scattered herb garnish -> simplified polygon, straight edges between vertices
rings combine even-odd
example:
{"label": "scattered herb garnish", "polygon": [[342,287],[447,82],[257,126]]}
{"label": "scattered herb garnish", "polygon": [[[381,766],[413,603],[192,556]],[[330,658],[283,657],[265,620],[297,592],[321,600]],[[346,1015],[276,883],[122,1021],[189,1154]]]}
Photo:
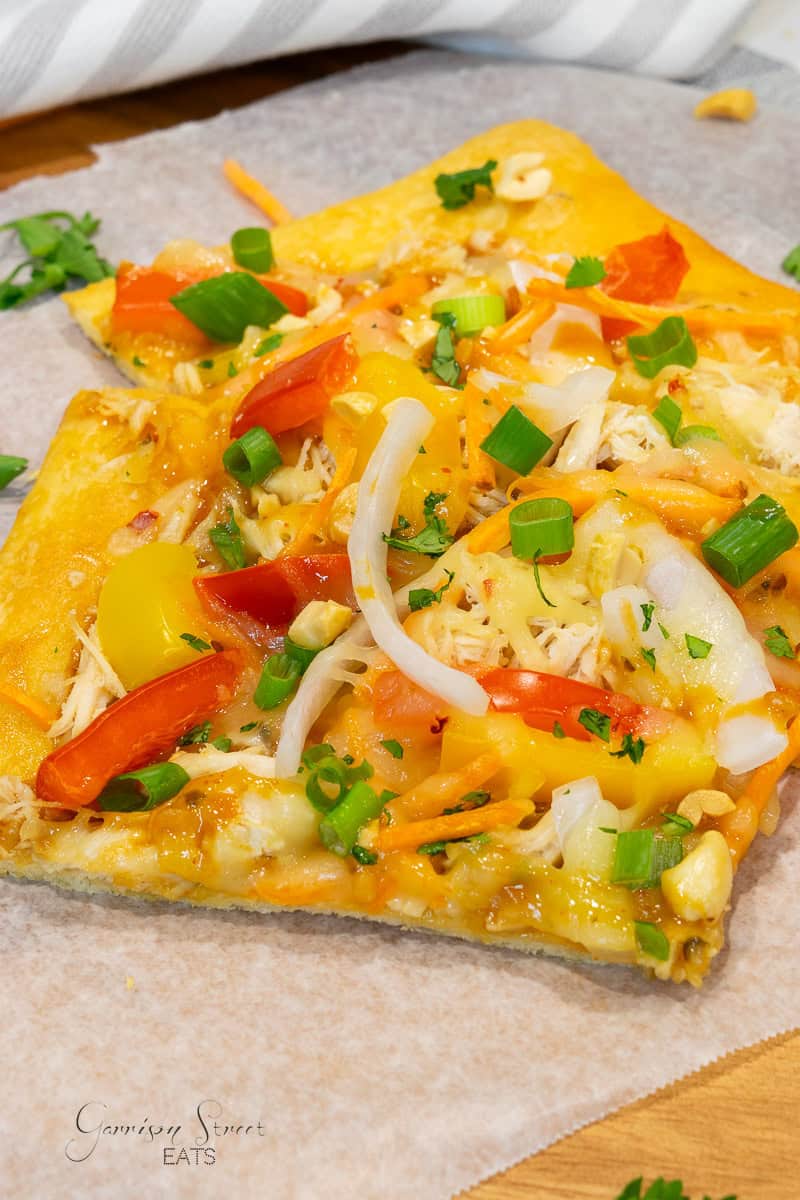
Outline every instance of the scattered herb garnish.
{"label": "scattered herb garnish", "polygon": [[453,334],[455,319],[452,313],[441,313],[436,319],[441,323],[436,338],[431,363],[431,371],[446,384],[452,387],[458,387],[461,369],[455,357]]}
{"label": "scattered herb garnish", "polygon": [[226,565],[231,569],[242,569],[245,565],[245,558],[244,545],[240,529],[234,517],[233,507],[228,506],[228,520],[223,523],[219,523],[209,530],[209,538]]}
{"label": "scattered herb garnish", "polygon": [[582,708],[578,716],[578,722],[590,733],[606,742],[610,742],[610,716],[592,708]]}
{"label": "scattered herb garnish", "polygon": [[[616,1198],[616,1200],[691,1200],[684,1194],[682,1181],[678,1180],[667,1181],[662,1177],[657,1178],[650,1186],[646,1192],[642,1192],[643,1178],[639,1177],[630,1182]],[[737,1200],[736,1195],[730,1194],[722,1198],[722,1200]],[[709,1196],[705,1195],[702,1200],[712,1200]]]}
{"label": "scattered herb garnish", "polygon": [[357,843],[352,848],[351,853],[354,859],[361,865],[374,865],[378,860],[378,855]]}
{"label": "scattered herb garnish", "polygon": [[641,655],[644,660],[650,667],[653,672],[655,672],[656,666],[656,659],[655,650],[648,648],[642,648]]}
{"label": "scattered herb garnish", "polygon": [[410,611],[416,611],[429,607],[435,603],[440,603],[445,592],[450,587],[455,573],[446,569],[447,581],[435,590],[428,588],[416,588],[409,591],[408,599]]}
{"label": "scattered herb garnish", "polygon": [[796,657],[795,651],[785,631],[779,625],[775,625],[764,630],[765,639],[764,644],[767,650],[777,657],[782,657],[793,659]]}
{"label": "scattered herb garnish", "polygon": [[677,813],[665,813],[662,828],[662,832],[667,836],[681,836],[694,830],[694,825],[692,821],[685,817]]}
{"label": "scattered herb garnish", "polygon": [[2,490],[16,478],[26,470],[28,466],[28,460],[22,457],[6,455],[0,455],[0,490]]}
{"label": "scattered herb garnish", "polygon": [[390,535],[383,534],[384,541],[390,546],[401,550],[424,554],[434,557],[441,555],[453,541],[453,537],[448,530],[444,519],[436,515],[435,508],[447,498],[447,493],[437,493],[431,492],[426,497],[423,504],[423,511],[425,519],[425,526],[419,533],[407,538],[397,536],[398,531],[409,528],[411,523],[401,515],[398,519],[397,529]]}
{"label": "scattered herb garnish", "polygon": [[254,357],[260,357],[279,347],[283,340],[283,334],[279,333],[273,333],[264,338],[259,344],[254,351]]}
{"label": "scattered herb garnish", "polygon": [[782,262],[782,269],[788,274],[800,281],[800,243],[790,251]]}
{"label": "scattered herb garnish", "polygon": [[211,745],[218,750],[225,753],[230,752],[232,745],[232,740],[228,737],[224,736],[220,736],[211,741]]}
{"label": "scattered herb garnish", "polygon": [[210,644],[199,637],[190,633],[181,633],[180,638],[185,641],[196,651],[202,653],[212,648]]}
{"label": "scattered herb garnish", "polygon": [[544,591],[541,582],[539,568],[539,558],[541,554],[541,550],[537,550],[533,557],[532,564],[534,576],[534,580],[538,591],[541,598],[547,606],[553,608],[557,606],[549,600]]}
{"label": "scattered herb garnish", "polygon": [[630,733],[624,734],[619,750],[609,752],[612,757],[629,757],[634,764],[640,763],[646,749],[646,744],[641,737],[634,739]]}
{"label": "scattered herb garnish", "polygon": [[132,362],[135,367],[142,368],[146,368],[147,365],[145,361],[141,359],[138,355],[133,355]]}
{"label": "scattered herb garnish", "polygon": [[566,735],[563,728],[559,722],[555,720],[552,731],[553,736],[559,739],[563,739]]}
{"label": "scattered herb garnish", "polygon": [[227,368],[227,373],[228,377],[232,378],[238,376],[238,370],[233,360],[229,360]]}
{"label": "scattered herb garnish", "polygon": [[178,745],[185,746],[195,744],[206,744],[209,740],[211,729],[212,728],[211,721],[206,721],[201,724],[196,725],[181,736],[178,740]]}
{"label": "scattered herb garnish", "polygon": [[667,640],[670,638],[670,633],[662,623],[658,621],[658,627],[664,639]]}
{"label": "scattered herb garnish", "polygon": [[240,732],[244,733],[249,732],[257,728],[260,722],[257,721],[252,721],[245,724],[240,727]]}
{"label": "scattered herb garnish", "polygon": [[[637,945],[647,955],[661,961],[668,961],[670,948],[668,939],[661,929],[655,924],[651,922],[638,920],[633,922]],[[677,1200],[681,1200],[678,1195]]]}
{"label": "scattered herb garnish", "polygon": [[481,789],[469,792],[462,797],[457,804],[451,807],[447,807],[443,809],[443,815],[450,815],[482,807],[491,800],[490,792]]}
{"label": "scattered herb garnish", "polygon": [[593,286],[602,281],[606,275],[605,267],[599,258],[591,256],[576,257],[565,279],[565,287],[569,289]]}
{"label": "scattered herb garnish", "polygon": [[476,186],[486,187],[490,191],[494,191],[491,175],[498,165],[496,160],[489,159],[481,167],[468,169],[450,174],[441,173],[434,179],[434,186],[444,208],[451,210],[462,207],[474,199]]}
{"label": "scattered herb garnish", "polygon": [[655,606],[651,601],[647,603],[642,603],[640,607],[643,614],[643,623],[640,629],[644,632],[648,631],[651,625]]}
{"label": "scattered herb garnish", "polygon": [[[0,284],[0,309],[7,309],[23,303],[49,290],[61,290],[71,277],[87,283],[96,282],[115,273],[108,261],[99,257],[90,237],[101,223],[89,213],[78,219],[68,212],[53,211],[9,222],[1,226],[0,230],[14,230],[28,255]],[[27,272],[27,278],[20,282],[23,272]]]}
{"label": "scattered herb garnish", "polygon": [[687,633],[685,636],[685,641],[688,652],[692,659],[705,659],[713,648],[713,644],[703,639]]}
{"label": "scattered herb garnish", "polygon": [[402,759],[404,754],[404,749],[401,743],[395,739],[386,739],[381,742],[381,744],[394,759]]}

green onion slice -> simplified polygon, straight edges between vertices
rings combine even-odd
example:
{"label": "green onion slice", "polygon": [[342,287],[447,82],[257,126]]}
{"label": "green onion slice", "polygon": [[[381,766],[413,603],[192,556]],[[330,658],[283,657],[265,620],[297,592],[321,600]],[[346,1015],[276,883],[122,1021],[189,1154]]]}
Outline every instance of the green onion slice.
{"label": "green onion slice", "polygon": [[[311,803],[320,813],[327,814],[342,799],[351,787],[347,764],[332,754],[320,760],[313,769],[306,783],[306,794]],[[337,789],[331,794],[330,788]],[[328,788],[322,788],[324,783]]]}
{"label": "green onion slice", "polygon": [[458,337],[474,336],[488,326],[497,326],[503,324],[506,318],[505,303],[502,296],[494,294],[476,294],[440,300],[433,304],[431,311],[433,317],[449,312],[455,319],[455,331]]}
{"label": "green onion slice", "polygon": [[697,359],[697,350],[684,319],[678,315],[665,318],[650,334],[628,336],[626,342],[637,372],[644,377],[652,379],[666,366],[678,364],[690,367],[694,365]]}
{"label": "green onion slice", "polygon": [[481,444],[480,448],[491,457],[519,475],[526,475],[531,471],[553,445],[553,441],[516,406],[512,405],[497,423]]}
{"label": "green onion slice", "polygon": [[740,587],[798,541],[798,531],[781,504],[765,494],[761,494],[702,543],[701,549],[706,562],[731,586]]}
{"label": "green onion slice", "polygon": [[240,529],[235,519],[233,508],[229,506],[227,510],[228,517],[227,521],[216,525],[209,530],[209,539],[216,549],[226,566],[233,570],[244,568],[246,562],[244,544]]}
{"label": "green onion slice", "polygon": [[270,710],[282,703],[293,691],[302,672],[300,666],[286,654],[276,654],[267,659],[262,669],[262,673],[254,694],[254,702],[261,710]]}
{"label": "green onion slice", "polygon": [[652,922],[640,921],[634,921],[635,936],[637,944],[644,953],[660,961],[668,961],[670,950],[669,941],[661,929]]}
{"label": "green onion slice", "polygon": [[319,832],[324,845],[335,854],[343,857],[351,853],[362,827],[369,821],[378,816],[387,800],[385,792],[378,795],[372,787],[360,779],[348,790],[346,794],[327,814],[320,823]]}
{"label": "green onion slice", "polygon": [[190,780],[189,774],[176,763],[167,762],[153,765],[119,775],[108,782],[98,797],[98,804],[102,811],[125,812],[139,812],[148,811],[166,802],[178,793]]}
{"label": "green onion slice", "polygon": [[721,441],[720,435],[713,427],[705,425],[697,424],[683,427],[674,435],[673,444],[677,447],[681,447],[696,438]]}
{"label": "green onion slice", "polygon": [[252,275],[242,272],[227,272],[191,285],[171,297],[171,303],[211,339],[222,343],[239,343],[247,326],[254,325],[266,328],[288,312],[287,307]]}
{"label": "green onion slice", "polygon": [[286,637],[284,643],[284,654],[295,663],[299,669],[300,674],[304,674],[308,667],[319,652],[319,649],[311,649],[297,644],[288,637]]}
{"label": "green onion slice", "polygon": [[28,460],[22,457],[6,455],[0,455],[0,491],[10,484],[16,478],[25,471],[28,466]]}
{"label": "green onion slice", "polygon": [[230,240],[231,249],[236,263],[247,270],[262,273],[268,272],[274,266],[274,257],[270,232],[264,227],[248,227],[237,230],[232,236]]}
{"label": "green onion slice", "polygon": [[682,412],[680,408],[668,395],[663,395],[652,414],[653,418],[661,424],[673,445],[682,420]]}
{"label": "green onion slice", "polygon": [[279,449],[270,434],[262,426],[253,426],[225,450],[222,457],[223,464],[227,472],[245,486],[251,487],[261,482],[283,463]]}
{"label": "green onion slice", "polygon": [[537,498],[521,503],[511,510],[509,517],[512,550],[515,556],[522,559],[530,559],[568,554],[574,546],[574,518],[572,508],[565,500],[558,498]]}
{"label": "green onion slice", "polygon": [[656,837],[654,829],[621,831],[617,836],[611,881],[634,889],[654,887],[658,885],[662,872],[680,862],[683,856],[683,846],[681,837]]}

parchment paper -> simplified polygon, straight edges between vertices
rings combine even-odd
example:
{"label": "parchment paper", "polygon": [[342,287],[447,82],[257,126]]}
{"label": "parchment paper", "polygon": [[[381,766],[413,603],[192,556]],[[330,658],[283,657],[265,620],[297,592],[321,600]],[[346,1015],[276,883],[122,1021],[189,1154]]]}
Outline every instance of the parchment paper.
{"label": "parchment paper", "polygon": [[[438,1200],[479,1181],[582,1125],[728,1052],[793,1027],[800,1021],[800,813],[787,796],[779,834],[759,841],[737,877],[729,946],[702,991],[656,985],[622,969],[576,966],[333,918],[224,914],[142,902],[70,896],[35,885],[0,883],[0,1175],[4,1194],[22,1197],[267,1197],[271,1200]],[[145,260],[173,235],[220,241],[253,214],[227,189],[218,170],[223,156],[237,156],[300,213],[390,181],[494,123],[535,114],[573,128],[652,199],[764,274],[779,278],[779,261],[797,239],[799,122],[763,112],[750,127],[692,122],[693,90],[585,70],[487,62],[428,51],[284,94],[218,119],[104,148],[97,166],[72,175],[26,182],[2,197],[2,220],[44,208],[90,208],[105,218],[100,244],[107,257]],[[1,451],[41,455],[70,394],[79,387],[120,381],[69,325],[57,300],[2,316]],[[241,1126],[246,1133],[205,1133],[216,1113],[220,1126]],[[13,504],[0,500],[6,526]]]}

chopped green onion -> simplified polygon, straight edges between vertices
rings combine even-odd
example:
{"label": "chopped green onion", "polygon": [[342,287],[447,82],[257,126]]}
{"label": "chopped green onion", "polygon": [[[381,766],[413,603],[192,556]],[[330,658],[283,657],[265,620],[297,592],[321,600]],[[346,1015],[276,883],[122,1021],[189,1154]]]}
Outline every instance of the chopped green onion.
{"label": "chopped green onion", "polygon": [[674,438],[674,445],[677,447],[682,447],[693,439],[706,439],[710,440],[721,441],[719,433],[711,426],[697,424],[682,427],[676,434]]}
{"label": "chopped green onion", "polygon": [[699,637],[686,633],[685,636],[685,641],[688,652],[692,659],[705,659],[713,648],[713,644]]}
{"label": "chopped green onion", "polygon": [[512,405],[497,423],[493,429],[481,443],[480,449],[497,461],[519,475],[527,475],[552,447],[553,441],[515,405]]}
{"label": "chopped green onion", "polygon": [[571,507],[565,500],[558,498],[537,498],[520,503],[510,511],[509,518],[512,551],[517,558],[528,559],[560,555],[570,552],[574,545],[574,515]]}
{"label": "chopped green onion", "polygon": [[302,672],[300,666],[285,654],[270,655],[264,664],[260,678],[254,694],[254,703],[264,711],[277,707],[292,693]]}
{"label": "chopped green onion", "polygon": [[642,648],[641,655],[644,660],[650,667],[653,672],[655,672],[656,666],[656,657],[654,649]]}
{"label": "chopped green onion", "polygon": [[254,357],[260,357],[269,352],[279,347],[283,340],[283,334],[279,333],[273,333],[262,340],[253,352]]}
{"label": "chopped green onion", "polygon": [[692,821],[685,817],[677,813],[665,813],[662,828],[662,833],[666,836],[681,836],[694,830],[694,825]]}
{"label": "chopped green onion", "polygon": [[655,605],[651,601],[640,605],[644,620],[641,629],[644,632],[648,631],[652,622]]}
{"label": "chopped green onion", "polygon": [[219,736],[212,741],[211,745],[218,750],[225,753],[229,752],[232,746],[232,742],[231,738],[224,736]]}
{"label": "chopped green onion", "polygon": [[434,185],[443,207],[450,210],[460,208],[474,199],[476,186],[483,186],[493,191],[491,175],[498,165],[496,160],[489,159],[482,166],[448,174],[441,173],[435,177]]}
{"label": "chopped green onion", "polygon": [[668,939],[661,929],[653,923],[644,921],[634,921],[635,936],[639,948],[646,954],[660,961],[665,961],[669,960],[670,947]]}
{"label": "chopped green onion", "polygon": [[212,726],[211,720],[207,720],[201,724],[195,726],[182,735],[178,740],[178,745],[183,746],[195,744],[205,744],[208,742]]}
{"label": "chopped green onion", "polygon": [[606,742],[610,742],[610,719],[608,715],[591,708],[582,708],[578,716],[578,722],[591,734]]}
{"label": "chopped green onion", "polygon": [[553,736],[558,739],[562,739],[566,737],[565,731],[564,730],[560,723],[556,720],[554,723],[552,731]]}
{"label": "chopped green onion", "polygon": [[319,824],[319,833],[324,845],[332,852],[343,857],[351,853],[361,829],[366,823],[379,815],[386,802],[386,793],[377,794],[365,781],[359,780],[351,787],[346,794],[327,814]]}
{"label": "chopped green onion", "polygon": [[444,313],[450,313],[455,319],[455,332],[458,337],[469,337],[481,332],[485,327],[502,325],[506,319],[505,304],[502,296],[488,293],[455,297],[437,301],[432,305],[431,316],[436,317]]}
{"label": "chopped green onion", "polygon": [[[316,810],[327,815],[345,795],[351,786],[347,764],[333,755],[328,755],[319,761],[313,769],[306,783],[306,795]],[[322,787],[323,783],[336,790],[335,795]]]}
{"label": "chopped green onion", "polygon": [[288,312],[287,307],[252,275],[242,272],[227,272],[190,285],[170,298],[172,305],[213,340],[228,343],[239,343],[248,325],[256,325],[266,328]]}
{"label": "chopped green onion", "polygon": [[254,272],[266,273],[275,265],[270,232],[264,227],[248,227],[237,230],[230,239],[230,244],[234,259],[238,266]]}
{"label": "chopped green onion", "polygon": [[319,652],[319,649],[314,649],[305,647],[298,644],[288,637],[286,637],[284,643],[284,654],[297,665],[301,674],[304,674],[308,667]]}
{"label": "chopped green onion", "polygon": [[252,721],[247,723],[240,726],[239,732],[243,733],[250,732],[258,727],[259,723],[258,721]]}
{"label": "chopped green onion", "polygon": [[441,320],[445,317],[451,318],[447,323],[442,325],[437,334],[431,361],[431,369],[436,376],[449,386],[458,388],[461,368],[455,357],[455,353],[452,330],[455,324],[455,320],[451,314],[442,314]]}
{"label": "chopped green onion", "polygon": [[565,287],[569,289],[593,286],[602,281],[606,275],[605,266],[599,258],[591,256],[576,257],[565,279]]}
{"label": "chopped green onion", "polygon": [[6,455],[0,455],[0,490],[3,489],[28,468],[28,460],[22,457]]}
{"label": "chopped green onion", "polygon": [[663,427],[670,441],[673,445],[682,421],[682,412],[680,408],[668,395],[663,395],[651,416]]}
{"label": "chopped green onion", "polygon": [[611,881],[632,888],[649,888],[658,886],[662,872],[680,862],[683,855],[682,839],[678,837],[656,837],[654,829],[620,831],[617,837]]}
{"label": "chopped green onion", "polygon": [[701,551],[708,564],[732,586],[740,587],[798,541],[798,531],[781,504],[762,493],[701,544]]}
{"label": "chopped green onion", "polygon": [[450,586],[454,577],[454,572],[445,569],[447,580],[438,589],[422,588],[411,588],[408,594],[409,611],[417,611],[429,607],[435,603],[440,603],[445,592]]}
{"label": "chopped green onion", "polygon": [[231,569],[242,569],[245,565],[245,558],[244,545],[240,529],[234,517],[233,507],[228,506],[228,522],[218,524],[209,530],[209,538],[226,565]]}
{"label": "chopped green onion", "polygon": [[697,349],[683,317],[673,316],[665,318],[651,333],[640,335],[632,335],[626,338],[628,348],[635,367],[639,374],[646,378],[653,379],[665,366],[677,364],[692,367],[697,359]]}
{"label": "chopped green onion", "polygon": [[354,859],[362,866],[374,865],[378,860],[378,855],[357,843],[353,847],[351,853]]}
{"label": "chopped green onion", "polygon": [[180,638],[188,643],[199,654],[212,649],[211,645],[199,637],[190,633],[181,633]]}
{"label": "chopped green onion", "polygon": [[282,464],[282,457],[273,437],[262,427],[257,425],[250,428],[224,451],[222,459],[226,471],[234,478],[247,487],[252,487],[261,482]]}
{"label": "chopped green onion", "polygon": [[401,743],[394,739],[386,739],[381,742],[381,744],[387,751],[390,755],[396,759],[402,759],[404,755],[404,749]]}
{"label": "chopped green onion", "polygon": [[765,638],[764,642],[766,649],[776,657],[782,657],[793,659],[796,657],[795,650],[786,633],[780,626],[776,625],[764,630]]}
{"label": "chopped green onion", "polygon": [[490,793],[482,789],[478,789],[469,792],[464,795],[457,804],[451,807],[447,807],[443,809],[443,815],[449,815],[462,812],[466,810],[469,811],[482,807],[489,802],[491,798]]}
{"label": "chopped green onion", "polygon": [[336,753],[334,747],[328,743],[322,743],[308,748],[302,753],[301,760],[304,767],[311,769],[320,763],[323,759],[331,756],[336,758]]}
{"label": "chopped green onion", "polygon": [[647,746],[641,737],[634,739],[631,733],[625,733],[619,750],[609,752],[611,757],[617,757],[621,758],[628,757],[636,765],[641,762]]}
{"label": "chopped green onion", "polygon": [[782,269],[787,273],[800,281],[800,243],[790,251],[782,262]]}
{"label": "chopped green onion", "polygon": [[190,780],[189,774],[176,763],[165,762],[122,774],[109,781],[98,797],[98,804],[102,811],[125,812],[139,812],[148,811],[166,802],[178,793]]}

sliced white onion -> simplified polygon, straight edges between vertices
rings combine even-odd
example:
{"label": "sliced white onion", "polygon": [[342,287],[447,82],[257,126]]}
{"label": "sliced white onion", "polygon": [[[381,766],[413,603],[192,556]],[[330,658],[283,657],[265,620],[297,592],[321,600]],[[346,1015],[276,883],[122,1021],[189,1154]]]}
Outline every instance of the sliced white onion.
{"label": "sliced white onion", "polygon": [[420,402],[411,398],[401,398],[393,402],[387,426],[368,463],[359,485],[356,511],[348,544],[353,585],[364,618],[375,642],[407,677],[448,704],[472,715],[481,715],[488,709],[489,696],[474,678],[435,659],[405,633],[400,624],[395,601],[387,577],[387,547],[382,535],[391,528],[403,481],[416,458],[419,446],[433,425],[434,418]]}
{"label": "sliced white onion", "polygon": [[276,772],[274,758],[266,754],[250,750],[225,752],[210,747],[194,752],[179,751],[169,760],[183,768],[192,780],[211,775],[218,774],[238,767],[259,778],[274,778]]}
{"label": "sliced white onion", "polygon": [[584,777],[553,789],[551,807],[555,828],[562,851],[572,829],[597,802],[604,800],[596,777]]}
{"label": "sliced white onion", "polygon": [[510,273],[514,284],[519,292],[523,295],[527,290],[528,285],[532,278],[540,278],[559,283],[563,283],[563,276],[540,267],[526,260],[518,259],[510,259],[507,264]]}
{"label": "sliced white onion", "polygon": [[615,379],[615,371],[599,366],[590,366],[572,373],[560,384],[553,386],[537,383],[526,384],[523,399],[518,402],[519,407],[530,414],[539,426],[550,436],[576,421],[591,405],[604,402]]}
{"label": "sliced white onion", "polygon": [[722,721],[717,732],[716,758],[718,762],[735,775],[751,771],[776,757],[787,745],[787,736],[766,717],[754,714],[743,714]]}
{"label": "sliced white onion", "polygon": [[531,361],[546,354],[550,349],[557,332],[563,324],[576,324],[583,325],[599,338],[601,337],[601,329],[600,318],[596,315],[576,306],[570,305],[558,304],[554,314],[535,331],[528,345],[528,351]]}

